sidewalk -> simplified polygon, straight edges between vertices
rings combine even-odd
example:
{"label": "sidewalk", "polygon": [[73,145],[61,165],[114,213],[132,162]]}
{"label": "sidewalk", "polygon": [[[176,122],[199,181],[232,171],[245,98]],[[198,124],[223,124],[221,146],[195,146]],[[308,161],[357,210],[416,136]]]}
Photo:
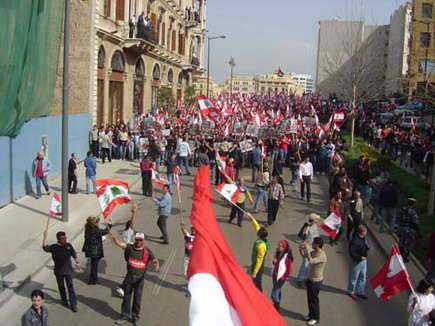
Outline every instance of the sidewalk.
{"label": "sidewalk", "polygon": [[[52,196],[43,195],[40,199],[36,200],[33,196],[26,196],[0,209],[0,274],[3,279],[3,290],[0,283],[0,308],[18,290],[30,282],[32,278],[51,260],[51,256],[42,251],[41,247]],[[59,231],[65,231],[69,242],[73,242],[77,253],[81,252],[83,241],[83,232],[86,219],[90,215],[96,215],[101,212],[98,204],[96,195],[85,195],[85,171],[83,163],[79,163],[79,181],[78,186],[79,194],[69,195],[69,222],[64,223],[58,218],[51,218],[48,234],[49,243],[55,243],[55,234]],[[140,175],[139,164],[135,162],[114,160],[110,163],[102,164],[97,158],[97,179],[109,178],[120,179],[129,183],[130,187],[141,179]],[[61,196],[61,176],[49,182],[51,193],[56,192]]]}

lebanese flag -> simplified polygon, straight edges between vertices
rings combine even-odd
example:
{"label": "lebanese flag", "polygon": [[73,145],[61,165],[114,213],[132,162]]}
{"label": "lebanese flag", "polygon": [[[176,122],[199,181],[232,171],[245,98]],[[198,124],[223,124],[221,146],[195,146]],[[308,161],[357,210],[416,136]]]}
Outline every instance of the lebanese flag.
{"label": "lebanese flag", "polygon": [[375,294],[383,299],[383,301],[389,301],[391,295],[397,294],[410,288],[409,275],[407,271],[398,247],[397,244],[394,244],[391,251],[389,259],[379,272],[369,281],[374,290]]}
{"label": "lebanese flag", "polygon": [[225,176],[226,174],[225,170],[226,166],[226,157],[220,156],[219,152],[217,149],[215,152],[215,157],[216,165],[221,173]]}
{"label": "lebanese flag", "polygon": [[237,200],[238,197],[242,192],[236,184],[232,184],[226,183],[225,181],[216,187],[216,191],[218,192],[224,197],[228,200],[235,204],[237,204],[236,200]]}
{"label": "lebanese flag", "polygon": [[227,122],[224,129],[224,134],[225,136],[229,136],[232,133],[233,129],[233,121],[231,118],[230,121]]}
{"label": "lebanese flag", "polygon": [[159,188],[163,188],[164,185],[168,185],[169,184],[168,180],[164,179],[165,178],[160,177],[159,173],[154,169],[151,169],[152,173],[152,177],[151,180],[153,184],[154,185]]}
{"label": "lebanese flag", "polygon": [[277,280],[281,280],[283,281],[287,279],[291,273],[292,269],[292,264],[290,258],[289,259],[287,252],[280,260],[278,264],[279,265],[274,267],[277,268],[277,273],[276,278]]}
{"label": "lebanese flag", "polygon": [[103,213],[104,218],[107,218],[117,205],[119,205],[130,202],[131,198],[128,193],[129,189],[129,184],[118,180],[112,179],[101,179],[95,181],[97,188],[96,195],[97,195],[101,210]]}
{"label": "lebanese flag", "polygon": [[175,166],[173,170],[174,174],[174,183],[176,184],[177,188],[178,194],[181,195],[181,187],[179,178],[180,168],[177,166]]}
{"label": "lebanese flag", "polygon": [[204,96],[199,96],[196,98],[200,109],[200,111],[201,115],[205,115],[210,114],[215,111],[217,111],[217,109],[215,105],[209,99]]}
{"label": "lebanese flag", "polygon": [[286,326],[285,322],[269,301],[254,285],[252,281],[243,269],[238,264],[222,232],[219,227],[211,204],[212,198],[210,183],[209,166],[199,167],[195,178],[191,219],[196,231],[195,242],[190,258],[187,274],[189,291],[191,295],[189,314],[189,326],[240,326],[244,325],[255,326],[271,325],[276,326]]}
{"label": "lebanese flag", "polygon": [[276,73],[278,77],[283,77],[285,73],[284,74],[284,70],[283,72],[279,66],[278,72],[277,70]]}
{"label": "lebanese flag", "polygon": [[261,147],[261,152],[260,157],[263,161],[265,159],[266,155],[266,153],[264,144],[262,144]]}
{"label": "lebanese flag", "polygon": [[54,191],[50,207],[49,216],[62,216],[61,202],[60,199],[59,195],[55,192]]}
{"label": "lebanese flag", "polygon": [[253,119],[252,121],[255,127],[256,126],[257,128],[261,127],[262,123],[262,122],[258,113],[257,112],[253,114]]}
{"label": "lebanese flag", "polygon": [[342,224],[342,218],[340,213],[339,210],[335,210],[328,216],[320,226],[333,240],[335,240]]}

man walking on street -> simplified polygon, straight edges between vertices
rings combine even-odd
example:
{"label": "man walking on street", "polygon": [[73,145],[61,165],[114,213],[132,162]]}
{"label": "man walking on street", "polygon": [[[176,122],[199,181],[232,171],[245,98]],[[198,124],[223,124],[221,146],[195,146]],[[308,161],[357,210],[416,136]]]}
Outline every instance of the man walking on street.
{"label": "man walking on street", "polygon": [[51,168],[52,163],[49,159],[44,157],[44,152],[40,151],[37,156],[32,165],[32,173],[36,180],[36,199],[38,199],[42,196],[41,189],[41,181],[48,195],[50,195],[50,190],[47,181],[47,176]]}
{"label": "man walking on street", "polygon": [[78,193],[77,188],[78,178],[77,180],[78,172],[77,155],[76,153],[72,153],[69,161],[68,170],[68,189],[69,193],[76,194]]}
{"label": "man walking on street", "polygon": [[274,176],[270,184],[268,191],[268,203],[267,207],[268,211],[268,219],[266,227],[271,225],[275,222],[279,207],[283,205],[284,196],[284,192],[282,186],[278,183],[279,179],[279,176]]}
{"label": "man walking on street", "polygon": [[[118,239],[110,232],[109,236],[114,243],[119,247],[124,250],[124,256],[127,263],[127,274],[123,282],[124,294],[121,310],[121,317],[114,323],[120,325],[131,321],[133,325],[139,325],[142,295],[144,284],[144,277],[150,260],[154,265],[154,269],[157,273],[159,270],[159,262],[155,257],[152,251],[148,248],[144,246],[144,240],[145,236],[142,232],[135,235],[135,240],[134,244],[127,244]],[[132,295],[133,297],[133,304],[131,305]]]}
{"label": "man walking on street", "polygon": [[44,301],[44,293],[40,290],[33,290],[30,296],[32,304],[30,308],[22,315],[21,320],[21,326],[48,326],[48,311],[47,307],[43,305]]}
{"label": "man walking on street", "polygon": [[307,202],[310,202],[311,194],[311,188],[310,186],[313,179],[313,168],[312,164],[309,160],[309,158],[307,155],[299,168],[299,176],[301,183],[301,199],[304,200],[305,192],[305,188],[306,186]]}
{"label": "man walking on street", "polygon": [[90,150],[89,152],[88,150],[86,159],[84,161],[84,166],[86,170],[85,172],[86,184],[86,194],[90,194],[90,184],[92,181],[93,188],[93,192],[91,193],[95,194],[96,190],[96,186],[95,182],[96,176],[96,167],[97,169],[95,158],[94,160],[94,155]]}
{"label": "man walking on street", "polygon": [[[80,270],[81,266],[76,253],[72,245],[67,242],[66,233],[61,231],[56,234],[57,242],[56,244],[48,245],[47,240],[48,231],[46,229],[44,232],[43,244],[42,246],[44,251],[52,254],[52,258],[54,262],[54,274],[55,274],[62,302],[65,307],[70,307],[73,312],[78,312],[76,294],[74,289],[72,276],[73,272],[71,261],[71,256],[76,262],[76,269]],[[69,302],[70,306],[68,303],[65,287],[65,282],[68,290]]]}
{"label": "man walking on street", "polygon": [[306,282],[307,296],[309,314],[302,319],[307,320],[307,325],[313,325],[319,323],[320,319],[320,312],[319,295],[323,281],[323,273],[327,260],[326,254],[323,250],[324,240],[320,237],[315,237],[312,244],[313,251],[310,252],[306,244],[301,244],[300,249],[301,256],[308,259],[309,267],[308,278]]}
{"label": "man walking on street", "polygon": [[179,163],[180,170],[183,165],[185,169],[184,173],[187,175],[190,175],[190,172],[188,168],[188,163],[191,152],[189,144],[186,141],[186,139],[184,139],[178,144],[177,151]]}
{"label": "man walking on street", "polygon": [[349,272],[347,293],[354,301],[357,297],[368,300],[368,297],[364,294],[365,290],[367,269],[367,257],[370,249],[366,242],[367,228],[363,225],[359,225],[349,245],[349,251],[350,259]]}
{"label": "man walking on street", "polygon": [[169,185],[164,185],[162,189],[163,193],[162,197],[158,200],[153,194],[152,197],[153,201],[158,207],[158,219],[157,224],[162,234],[163,235],[159,238],[163,240],[162,244],[169,244],[168,234],[167,233],[166,222],[171,212],[172,202],[172,198],[170,192]]}

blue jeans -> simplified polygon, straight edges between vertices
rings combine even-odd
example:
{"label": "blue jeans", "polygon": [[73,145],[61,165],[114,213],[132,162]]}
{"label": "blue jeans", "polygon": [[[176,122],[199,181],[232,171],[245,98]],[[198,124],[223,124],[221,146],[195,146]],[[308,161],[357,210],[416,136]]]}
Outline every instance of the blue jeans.
{"label": "blue jeans", "polygon": [[36,176],[36,188],[37,192],[36,193],[37,197],[41,197],[42,196],[41,189],[41,181],[46,191],[49,192],[49,187],[47,182],[47,178],[46,176],[40,177]]}
{"label": "blue jeans", "polygon": [[126,141],[121,141],[120,144],[120,159],[124,159],[126,158],[127,146]]}
{"label": "blue jeans", "polygon": [[390,232],[394,232],[396,224],[397,211],[396,207],[391,208],[385,207],[380,207],[381,218],[380,219],[380,232],[384,232],[384,225],[387,219],[388,215],[390,216],[390,221],[389,226]]}
{"label": "blue jeans", "polygon": [[164,151],[160,151],[160,160],[159,162],[161,166],[166,160],[167,158],[167,154],[166,156],[167,153],[165,149]]}
{"label": "blue jeans", "polygon": [[295,168],[297,169],[291,169],[291,172],[292,178],[290,182],[291,185],[295,185],[293,184],[298,180],[299,168]]}
{"label": "blue jeans", "polygon": [[93,189],[93,193],[97,192],[96,191],[96,186],[95,182],[96,176],[94,175],[92,176],[86,176],[86,194],[89,194],[90,192],[90,184],[92,181]]}
{"label": "blue jeans", "polygon": [[281,158],[285,159],[287,156],[288,151],[283,149],[281,149],[280,148],[279,153],[281,157]]}
{"label": "blue jeans", "polygon": [[258,206],[261,199],[263,199],[264,205],[267,212],[268,206],[268,200],[267,193],[265,189],[265,187],[258,187],[258,186],[256,187],[258,191],[257,194],[255,201],[254,208],[252,208],[256,211],[258,210]]}
{"label": "blue jeans", "polygon": [[298,283],[299,282],[305,282],[307,278],[308,274],[308,272],[309,262],[307,258],[303,258],[302,263],[299,270],[297,278]]}
{"label": "blue jeans", "polygon": [[172,193],[172,186],[174,183],[174,174],[172,173],[170,173],[168,174],[167,175],[168,180],[169,184],[170,190]]}
{"label": "blue jeans", "polygon": [[183,165],[185,169],[185,174],[190,175],[190,172],[188,168],[188,157],[186,156],[182,156],[184,157],[179,156],[178,161],[179,159],[179,164],[180,170]]}
{"label": "blue jeans", "polygon": [[351,259],[349,265],[349,270],[348,287],[347,289],[348,293],[364,294],[366,282],[367,264],[367,260],[360,261],[356,261]]}
{"label": "blue jeans", "polygon": [[273,278],[273,288],[271,294],[271,298],[274,303],[276,302],[280,302],[281,300],[281,289],[285,281],[283,280],[275,280],[275,278]]}

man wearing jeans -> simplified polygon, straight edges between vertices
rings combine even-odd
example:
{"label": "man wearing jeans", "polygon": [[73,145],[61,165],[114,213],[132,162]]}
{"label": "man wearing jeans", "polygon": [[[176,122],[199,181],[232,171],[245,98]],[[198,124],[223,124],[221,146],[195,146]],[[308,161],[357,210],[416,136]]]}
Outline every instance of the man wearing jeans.
{"label": "man wearing jeans", "polygon": [[367,230],[365,226],[361,225],[357,227],[357,232],[352,239],[349,245],[349,252],[350,258],[349,273],[347,293],[349,297],[351,297],[354,301],[358,297],[364,299],[368,299],[368,297],[364,294],[366,282],[367,264],[367,259],[368,253],[370,249],[367,244],[366,241]]}
{"label": "man wearing jeans", "polygon": [[44,157],[44,152],[40,151],[37,156],[33,162],[32,167],[32,173],[36,180],[36,199],[38,199],[42,196],[41,189],[41,181],[48,195],[50,195],[50,190],[47,181],[47,176],[51,168],[52,163],[49,159]]}
{"label": "man wearing jeans", "polygon": [[92,181],[93,188],[93,193],[97,192],[96,191],[96,186],[95,182],[96,176],[96,161],[95,161],[93,152],[89,151],[88,150],[86,159],[84,161],[84,166],[86,170],[85,174],[86,180],[86,194],[90,194],[90,184]]}
{"label": "man wearing jeans", "polygon": [[169,244],[169,242],[166,225],[166,221],[169,216],[171,212],[172,201],[172,197],[171,197],[169,185],[165,184],[162,189],[164,195],[159,199],[155,198],[154,194],[151,196],[154,202],[158,207],[158,219],[157,224],[159,228],[162,233],[161,239],[163,240],[162,244]]}
{"label": "man wearing jeans", "polygon": [[320,322],[320,312],[319,295],[323,281],[323,273],[327,260],[326,254],[323,250],[324,240],[320,237],[315,237],[312,245],[313,251],[310,252],[306,244],[302,244],[300,247],[300,252],[303,258],[307,258],[309,263],[309,269],[308,278],[306,282],[307,295],[308,307],[310,313],[302,319],[306,320],[308,325],[314,325]]}
{"label": "man wearing jeans", "polygon": [[[159,270],[159,262],[155,257],[152,251],[148,248],[144,246],[144,241],[145,235],[142,233],[136,233],[134,244],[127,244],[116,238],[113,234],[109,232],[109,236],[114,243],[119,247],[124,250],[124,257],[127,263],[127,274],[123,282],[124,297],[123,298],[120,318],[114,323],[120,325],[131,321],[133,325],[139,325],[142,295],[144,284],[144,277],[150,260],[154,265],[154,269],[157,273]],[[130,303],[133,296],[133,304]]]}
{"label": "man wearing jeans", "polygon": [[189,145],[186,141],[186,139],[184,139],[178,144],[177,149],[177,151],[179,163],[179,165],[180,169],[183,165],[185,169],[184,173],[187,175],[190,175],[190,172],[188,168],[188,161],[191,154],[190,146]]}
{"label": "man wearing jeans", "polygon": [[310,202],[311,196],[311,190],[310,186],[313,179],[313,168],[312,163],[308,160],[310,159],[307,155],[299,168],[299,176],[301,183],[301,199],[304,200],[305,192],[305,186],[306,188],[307,202]]}

